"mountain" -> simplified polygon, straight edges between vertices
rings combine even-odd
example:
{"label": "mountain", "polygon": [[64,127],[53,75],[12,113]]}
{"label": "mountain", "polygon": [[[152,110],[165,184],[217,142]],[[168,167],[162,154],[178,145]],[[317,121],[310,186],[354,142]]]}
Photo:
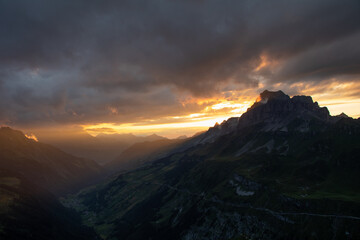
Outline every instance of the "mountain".
{"label": "mountain", "polygon": [[[201,143],[215,140],[219,136],[228,134],[241,129],[259,124],[264,125],[258,131],[263,132],[288,131],[290,123],[298,124],[296,131],[304,132],[308,131],[308,123],[311,121],[318,121],[326,123],[332,123],[344,117],[342,116],[331,117],[326,107],[319,107],[318,103],[313,101],[310,96],[295,96],[292,98],[282,92],[283,91],[271,92],[266,90],[260,94],[259,101],[255,102],[240,118],[238,117],[231,118],[221,124],[222,125],[217,124],[199,138]],[[300,121],[299,123],[295,123],[296,119]]]}
{"label": "mountain", "polygon": [[26,179],[30,180],[35,184],[57,195],[59,195],[73,191],[95,182],[101,174],[102,169],[98,164],[91,160],[73,156],[58,149],[50,145],[35,141],[26,137],[22,132],[3,126],[0,130],[0,170],[14,172]]}
{"label": "mountain", "polygon": [[148,163],[152,161],[165,156],[168,154],[184,141],[183,139],[172,139],[174,140],[166,139],[161,139],[163,140],[147,141],[133,144],[133,145],[125,150],[115,159],[104,166],[108,171],[113,173],[124,170],[128,170],[133,169],[140,166],[145,163]]}
{"label": "mountain", "polygon": [[30,240],[42,240],[53,239],[55,240],[70,239],[76,240],[81,239],[85,240],[92,239],[94,240],[99,239],[93,229],[83,226],[80,217],[76,213],[66,208],[51,194],[45,190],[34,185],[15,173],[7,171],[0,170],[0,239],[15,240],[25,239]]}
{"label": "mountain", "polygon": [[48,143],[59,148],[64,151],[76,156],[88,159],[92,159],[101,165],[114,158],[119,155],[122,151],[132,144],[126,142],[109,140],[109,141],[97,138],[92,136],[83,130],[75,129],[70,131],[49,131],[43,132],[39,131],[35,133],[39,140],[39,141]]}
{"label": "mountain", "polygon": [[241,117],[231,118],[184,142],[169,154],[137,169],[117,175],[105,182],[69,198],[65,201],[67,206],[77,209],[86,224],[95,228],[98,233],[108,239],[230,239],[360,239],[360,147],[360,120],[341,116],[332,117],[326,107],[321,107],[308,96],[295,96],[291,98],[281,91],[274,92],[264,91],[256,102]]}
{"label": "mountain", "polygon": [[104,141],[111,141],[126,142],[129,144],[138,143],[136,142],[154,141],[167,139],[167,138],[160,136],[156,134],[152,134],[147,136],[136,136],[130,133],[131,134],[106,134],[102,133],[96,136],[96,138]]}
{"label": "mountain", "polygon": [[176,138],[177,139],[185,139],[189,138],[185,135],[182,135]]}
{"label": "mountain", "polygon": [[92,229],[82,225],[80,216],[76,213],[66,208],[57,200],[57,196],[77,190],[98,180],[102,170],[95,162],[70,155],[54,147],[27,138],[22,132],[3,126],[0,130],[0,239],[27,239],[31,240],[48,239],[100,239]]}
{"label": "mountain", "polygon": [[54,131],[48,132],[36,132],[36,135],[40,141],[48,143],[76,156],[82,157],[87,159],[91,159],[97,162],[98,164],[103,165],[117,157],[121,152],[135,143],[139,142],[161,140],[166,138],[159,136],[155,134],[144,137],[131,134],[100,134],[95,137],[90,135],[85,131],[81,129],[74,129],[70,131],[64,131],[58,132]]}

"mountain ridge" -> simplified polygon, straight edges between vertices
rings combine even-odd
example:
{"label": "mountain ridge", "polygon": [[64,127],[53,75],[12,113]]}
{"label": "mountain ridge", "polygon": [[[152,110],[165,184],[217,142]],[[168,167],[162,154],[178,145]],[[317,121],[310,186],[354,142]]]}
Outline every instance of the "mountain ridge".
{"label": "mountain ridge", "polygon": [[267,121],[267,126],[263,129],[266,131],[277,130],[296,118],[302,118],[307,119],[316,118],[325,122],[335,122],[344,117],[345,115],[331,116],[327,108],[328,107],[320,107],[317,102],[313,101],[311,96],[298,95],[291,98],[280,90],[278,91],[271,91],[265,90],[260,95],[256,102],[243,114],[239,117],[233,117],[223,121],[223,122],[212,127],[200,137],[200,135],[197,140],[197,143],[211,141],[215,138],[229,133],[258,123],[263,121]]}
{"label": "mountain ridge", "polygon": [[140,136],[136,136],[133,134],[105,134],[101,133],[94,137],[82,129],[74,129],[74,131],[67,131],[63,132],[59,131],[41,132],[35,132],[40,142],[45,142],[59,148],[64,151],[76,156],[96,161],[98,164],[103,165],[111,161],[119,155],[126,149],[135,143],[149,141],[161,140],[166,138],[158,135]]}
{"label": "mountain ridge", "polygon": [[[266,92],[263,103],[257,103],[239,118],[232,118],[187,141],[169,154],[135,170],[119,174],[107,182],[83,191],[73,198],[68,199],[68,203],[82,214],[84,221],[107,239],[142,239],[142,238],[191,240],[200,239],[286,239],[343,239],[360,237],[357,220],[360,216],[360,180],[358,172],[360,168],[360,121],[356,119],[330,116],[326,108],[321,108],[308,97],[298,97],[288,98],[281,93]],[[350,218],[335,218],[340,215]]]}

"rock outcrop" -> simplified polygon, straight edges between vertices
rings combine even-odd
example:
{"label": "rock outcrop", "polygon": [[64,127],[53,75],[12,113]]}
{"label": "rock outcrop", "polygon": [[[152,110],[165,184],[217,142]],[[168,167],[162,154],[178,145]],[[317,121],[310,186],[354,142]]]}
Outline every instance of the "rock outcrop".
{"label": "rock outcrop", "polygon": [[[288,124],[296,119],[300,119],[303,121],[310,121],[314,119],[327,123],[335,122],[345,116],[332,117],[326,107],[320,107],[318,103],[313,101],[312,96],[295,96],[291,98],[282,91],[270,91],[266,90],[260,94],[260,95],[256,102],[240,117],[234,117],[222,122],[221,124],[217,124],[199,137],[197,143],[211,142],[214,141],[217,137],[228,134],[259,123],[265,124],[263,130],[266,131],[275,131],[281,129],[285,129]],[[299,131],[307,131],[307,126],[298,126]]]}

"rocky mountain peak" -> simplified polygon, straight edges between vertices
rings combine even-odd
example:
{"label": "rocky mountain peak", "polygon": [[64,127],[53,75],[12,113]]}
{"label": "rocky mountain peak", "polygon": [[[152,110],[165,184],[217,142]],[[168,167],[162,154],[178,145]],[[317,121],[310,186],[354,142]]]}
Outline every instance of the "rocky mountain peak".
{"label": "rocky mountain peak", "polygon": [[266,90],[261,93],[260,92],[260,97],[262,101],[267,101],[273,99],[283,100],[287,100],[291,98],[290,97],[280,90],[276,91],[270,91]]}
{"label": "rocky mountain peak", "polygon": [[268,103],[268,101],[275,101],[279,100],[281,101],[285,101],[290,99],[290,97],[280,90],[278,91],[270,91],[266,90],[261,93],[255,102],[250,108],[251,109],[255,108],[255,107]]}
{"label": "rocky mountain peak", "polygon": [[260,94],[260,101],[255,102],[251,108],[245,113],[241,117],[239,121],[239,126],[246,126],[257,123],[262,122],[272,123],[287,122],[291,120],[296,118],[305,119],[315,118],[319,119],[323,121],[327,121],[331,118],[328,109],[325,107],[319,107],[318,103],[313,101],[312,96],[295,96],[291,98],[287,95],[280,91],[273,92],[265,90],[264,92]]}
{"label": "rocky mountain peak", "polygon": [[312,96],[295,96],[291,98],[280,90],[278,91],[270,91],[266,90],[261,93],[256,102],[240,117],[231,118],[220,124],[216,124],[213,128],[210,128],[208,132],[203,135],[202,141],[208,142],[214,140],[216,137],[237,131],[242,128],[256,124],[263,123],[263,131],[276,131],[280,129],[287,129],[287,125],[296,119],[299,119],[306,125],[298,127],[301,131],[306,131],[308,122],[312,119],[316,119],[320,121],[328,122],[334,120],[330,115],[328,109],[325,107],[319,107],[318,103],[313,101]]}
{"label": "rocky mountain peak", "polygon": [[336,116],[336,117],[345,118],[349,118],[348,114],[347,116],[343,111],[342,113]]}

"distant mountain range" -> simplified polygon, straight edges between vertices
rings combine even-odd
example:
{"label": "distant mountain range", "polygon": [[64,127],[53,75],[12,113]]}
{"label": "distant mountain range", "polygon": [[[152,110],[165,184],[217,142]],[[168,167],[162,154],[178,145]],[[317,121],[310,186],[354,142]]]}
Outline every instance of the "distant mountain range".
{"label": "distant mountain range", "polygon": [[41,142],[46,142],[76,156],[94,160],[99,164],[103,165],[113,160],[121,154],[126,149],[135,143],[168,139],[167,138],[154,134],[147,136],[136,136],[132,134],[100,134],[95,137],[82,130],[75,130],[77,131],[63,132],[42,133],[38,133],[37,136]]}
{"label": "distant mountain range", "polygon": [[121,171],[134,169],[144,164],[168,155],[171,151],[175,149],[185,141],[185,138],[178,139],[166,139],[151,141],[147,141],[135,143],[131,146],[125,150],[116,158],[105,165],[104,168],[111,173],[115,173]]}
{"label": "distant mountain range", "polygon": [[[94,227],[97,232],[106,239],[214,239],[360,239],[360,120],[350,118],[345,115],[331,116],[326,107],[321,107],[308,96],[295,96],[291,98],[281,91],[274,92],[264,91],[256,102],[241,117],[233,118],[216,125],[205,132],[185,141],[150,163],[134,170],[119,174],[105,182],[66,199],[64,204],[78,210],[87,225]],[[137,152],[135,145],[133,150],[129,155]]]}

